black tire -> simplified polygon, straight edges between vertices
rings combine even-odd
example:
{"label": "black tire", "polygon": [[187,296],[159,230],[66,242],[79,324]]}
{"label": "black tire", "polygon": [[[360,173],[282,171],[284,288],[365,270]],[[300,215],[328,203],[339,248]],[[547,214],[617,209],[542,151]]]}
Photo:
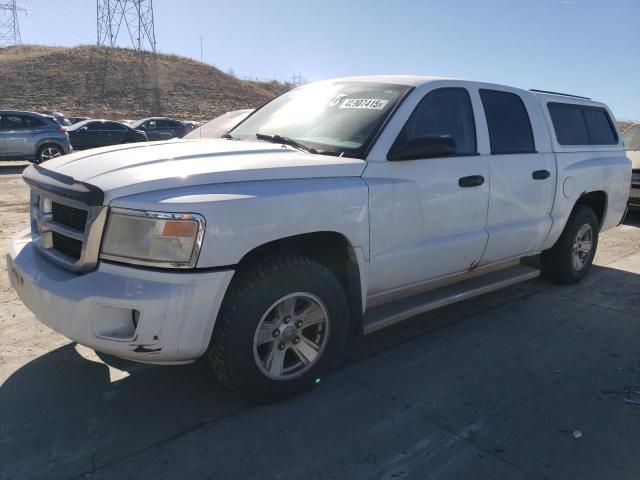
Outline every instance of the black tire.
{"label": "black tire", "polygon": [[41,146],[38,150],[35,161],[36,164],[39,164],[47,160],[51,158],[44,159],[43,157],[45,153],[48,149],[57,151],[60,156],[64,155],[64,151],[59,145],[51,143],[52,144],[46,144]]}
{"label": "black tire", "polygon": [[[597,216],[591,208],[581,205],[576,206],[569,219],[562,234],[553,247],[543,252],[541,256],[541,270],[544,277],[549,280],[561,284],[570,284],[578,282],[584,278],[590,269],[596,252],[600,226]],[[573,261],[574,247],[578,233],[587,224],[592,231],[592,248],[585,258],[582,268],[576,268]]]}
{"label": "black tire", "polygon": [[[347,298],[339,280],[330,270],[309,258],[298,256],[274,256],[236,273],[219,313],[207,354],[208,360],[216,375],[225,386],[255,401],[268,403],[292,397],[310,389],[329,373],[341,358],[347,338],[349,318]],[[277,301],[295,292],[307,292],[321,300],[328,315],[327,337],[323,349],[308,369],[295,378],[279,380],[268,377],[258,365],[259,359],[254,358],[254,336],[262,318]]]}

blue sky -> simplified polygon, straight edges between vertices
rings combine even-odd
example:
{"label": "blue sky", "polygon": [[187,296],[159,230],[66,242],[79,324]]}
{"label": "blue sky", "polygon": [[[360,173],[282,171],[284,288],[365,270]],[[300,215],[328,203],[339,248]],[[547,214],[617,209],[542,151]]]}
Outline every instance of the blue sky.
{"label": "blue sky", "polygon": [[[158,50],[200,59],[200,35],[204,36],[204,61],[226,71],[232,69],[239,76],[247,75],[284,80],[297,73],[311,80],[348,75],[390,73],[429,74],[495,82],[526,88],[538,88],[589,96],[609,104],[619,119],[640,120],[640,0],[322,0],[313,2],[302,0],[154,0]],[[65,46],[96,43],[96,0],[18,0],[30,13],[20,18],[23,42]]]}

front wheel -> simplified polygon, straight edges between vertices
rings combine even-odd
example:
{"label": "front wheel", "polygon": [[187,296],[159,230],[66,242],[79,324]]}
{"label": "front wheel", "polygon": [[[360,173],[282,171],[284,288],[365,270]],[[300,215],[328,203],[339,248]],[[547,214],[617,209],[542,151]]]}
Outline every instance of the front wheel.
{"label": "front wheel", "polygon": [[348,328],[348,310],[346,297],[340,281],[331,271],[310,259],[298,256],[277,256],[237,273],[224,302],[217,320],[208,354],[209,362],[219,379],[228,387],[251,399],[263,402],[275,401],[294,396],[314,386],[330,371],[340,357],[346,341]]}
{"label": "front wheel", "polygon": [[542,253],[541,258],[542,275],[559,284],[569,284],[578,282],[587,274],[592,264],[596,251],[598,242],[599,222],[597,216],[591,208],[579,204],[572,213],[561,236],[552,248]]}

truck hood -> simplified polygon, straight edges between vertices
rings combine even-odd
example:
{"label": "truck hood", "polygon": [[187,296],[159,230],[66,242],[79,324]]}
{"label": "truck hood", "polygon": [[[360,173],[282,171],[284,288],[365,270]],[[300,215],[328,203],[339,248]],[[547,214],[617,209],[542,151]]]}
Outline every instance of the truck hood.
{"label": "truck hood", "polygon": [[631,160],[632,164],[632,168],[635,170],[640,170],[640,150],[632,150],[626,152],[628,157]]}
{"label": "truck hood", "polygon": [[256,141],[235,141],[220,139],[207,140],[176,140],[115,146],[74,153],[43,163],[40,168],[70,177],[77,181],[98,187],[104,194],[105,204],[118,197],[165,189],[210,184],[248,181],[361,176],[367,163],[363,160],[307,153],[287,146]]}

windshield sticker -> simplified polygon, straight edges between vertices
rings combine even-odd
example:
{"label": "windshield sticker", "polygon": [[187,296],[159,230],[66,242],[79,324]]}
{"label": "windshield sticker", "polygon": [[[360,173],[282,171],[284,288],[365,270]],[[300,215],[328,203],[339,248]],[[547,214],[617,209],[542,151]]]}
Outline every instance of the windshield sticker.
{"label": "windshield sticker", "polygon": [[341,103],[347,96],[346,94],[338,94],[330,100],[329,105],[331,106],[335,106]]}
{"label": "windshield sticker", "polygon": [[383,110],[388,103],[388,100],[377,99],[357,98],[351,98],[346,100],[340,105],[339,109],[358,109],[379,110]]}

